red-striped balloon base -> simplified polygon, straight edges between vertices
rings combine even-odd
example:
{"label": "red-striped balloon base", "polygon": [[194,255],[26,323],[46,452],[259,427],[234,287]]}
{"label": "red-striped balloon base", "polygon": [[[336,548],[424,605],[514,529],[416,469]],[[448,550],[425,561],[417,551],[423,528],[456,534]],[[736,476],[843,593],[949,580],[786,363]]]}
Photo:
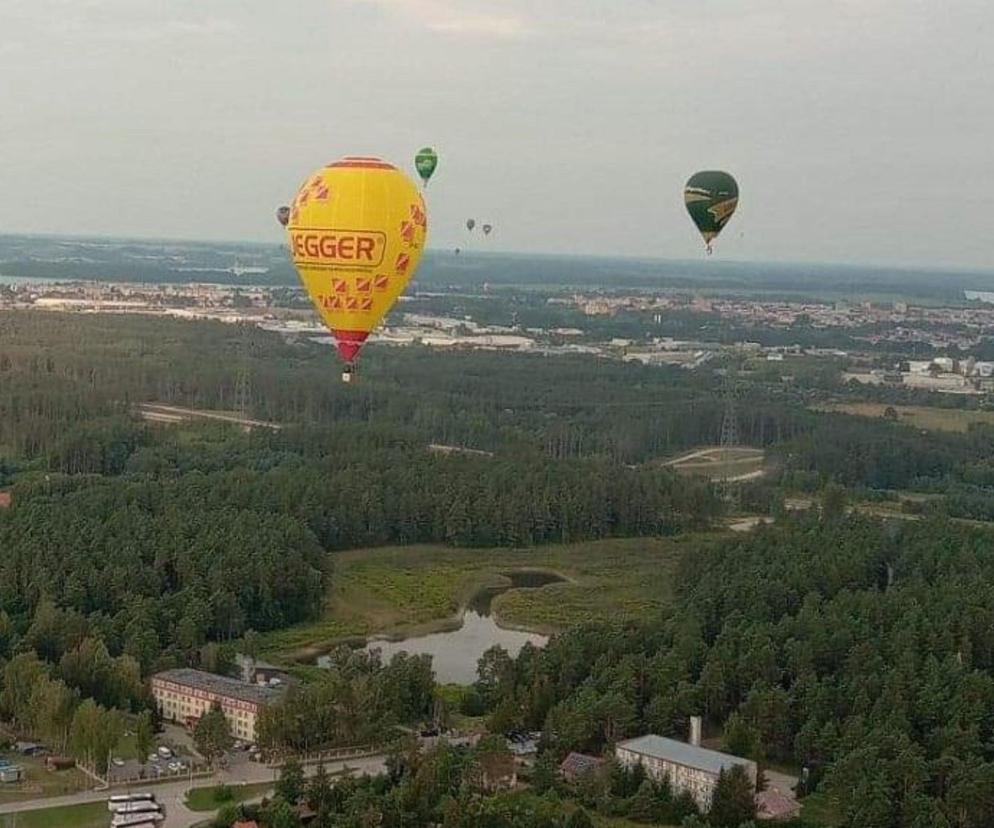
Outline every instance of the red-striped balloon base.
{"label": "red-striped balloon base", "polygon": [[351,364],[356,358],[370,332],[364,331],[334,330],[333,334],[336,340],[336,346],[339,354],[344,361]]}

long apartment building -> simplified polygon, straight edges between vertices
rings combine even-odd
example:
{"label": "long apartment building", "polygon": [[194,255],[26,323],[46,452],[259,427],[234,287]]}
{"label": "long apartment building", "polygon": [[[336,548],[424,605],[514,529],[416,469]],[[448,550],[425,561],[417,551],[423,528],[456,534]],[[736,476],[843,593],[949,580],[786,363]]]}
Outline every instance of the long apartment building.
{"label": "long apartment building", "polygon": [[151,686],[153,695],[165,719],[189,726],[193,724],[217,702],[228,720],[235,738],[250,742],[255,741],[258,715],[264,707],[278,699],[282,694],[280,690],[194,669],[183,668],[164,671],[151,677]]}
{"label": "long apartment building", "polygon": [[647,735],[618,743],[615,749],[616,759],[629,769],[640,763],[649,777],[657,781],[667,778],[674,793],[689,792],[702,810],[709,809],[719,775],[722,771],[727,772],[737,765],[742,766],[754,786],[757,776],[757,764],[749,760],[655,735]]}

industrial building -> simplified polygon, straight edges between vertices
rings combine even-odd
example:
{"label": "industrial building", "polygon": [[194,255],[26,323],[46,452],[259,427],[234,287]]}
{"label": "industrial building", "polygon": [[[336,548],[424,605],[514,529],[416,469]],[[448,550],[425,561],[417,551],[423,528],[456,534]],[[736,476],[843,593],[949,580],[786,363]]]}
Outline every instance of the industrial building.
{"label": "industrial building", "polygon": [[255,740],[258,715],[264,707],[280,698],[282,691],[272,687],[244,682],[239,680],[193,669],[184,668],[168,670],[154,675],[151,680],[152,693],[161,711],[163,718],[192,727],[203,714],[209,711],[215,703],[219,704],[229,722],[233,736],[238,739],[251,742]]}
{"label": "industrial building", "polygon": [[675,794],[690,792],[701,811],[706,811],[710,808],[715,786],[722,771],[727,772],[736,766],[742,766],[754,786],[757,778],[757,764],[749,760],[663,737],[650,734],[618,743],[615,749],[616,759],[629,769],[641,763],[648,777],[658,781],[667,778]]}

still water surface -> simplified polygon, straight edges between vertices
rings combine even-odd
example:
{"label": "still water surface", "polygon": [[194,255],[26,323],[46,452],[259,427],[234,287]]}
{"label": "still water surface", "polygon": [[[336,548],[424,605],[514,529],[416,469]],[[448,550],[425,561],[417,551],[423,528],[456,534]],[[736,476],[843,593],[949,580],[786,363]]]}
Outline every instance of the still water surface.
{"label": "still water surface", "polygon": [[[495,644],[501,645],[514,658],[527,641],[540,648],[547,643],[548,637],[536,634],[499,627],[491,613],[491,602],[496,595],[509,590],[537,588],[564,580],[558,576],[544,572],[512,572],[504,574],[512,582],[507,586],[483,590],[474,597],[463,614],[461,627],[455,630],[410,638],[401,641],[369,640],[364,648],[368,651],[380,649],[384,661],[388,661],[393,655],[402,651],[413,655],[430,654],[437,681],[443,683],[469,684],[476,680],[477,661],[484,652]],[[318,658],[319,666],[328,666],[328,657]]]}

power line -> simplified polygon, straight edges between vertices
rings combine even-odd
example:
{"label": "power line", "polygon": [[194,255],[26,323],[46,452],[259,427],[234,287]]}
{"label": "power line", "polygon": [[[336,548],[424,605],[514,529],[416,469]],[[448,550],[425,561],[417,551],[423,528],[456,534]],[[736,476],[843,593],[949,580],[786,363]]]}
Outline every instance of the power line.
{"label": "power line", "polygon": [[720,485],[720,489],[723,499],[730,503],[733,509],[738,508],[738,488],[731,481],[732,476],[731,469],[732,449],[738,447],[740,442],[739,438],[737,408],[736,403],[736,390],[732,381],[730,371],[726,370],[722,380],[721,392],[724,408],[719,441],[721,458],[723,469]]}
{"label": "power line", "polygon": [[235,378],[234,395],[234,410],[244,417],[249,416],[251,395],[250,370],[251,329],[248,323],[239,323],[241,329],[238,348],[239,353],[237,374]]}

